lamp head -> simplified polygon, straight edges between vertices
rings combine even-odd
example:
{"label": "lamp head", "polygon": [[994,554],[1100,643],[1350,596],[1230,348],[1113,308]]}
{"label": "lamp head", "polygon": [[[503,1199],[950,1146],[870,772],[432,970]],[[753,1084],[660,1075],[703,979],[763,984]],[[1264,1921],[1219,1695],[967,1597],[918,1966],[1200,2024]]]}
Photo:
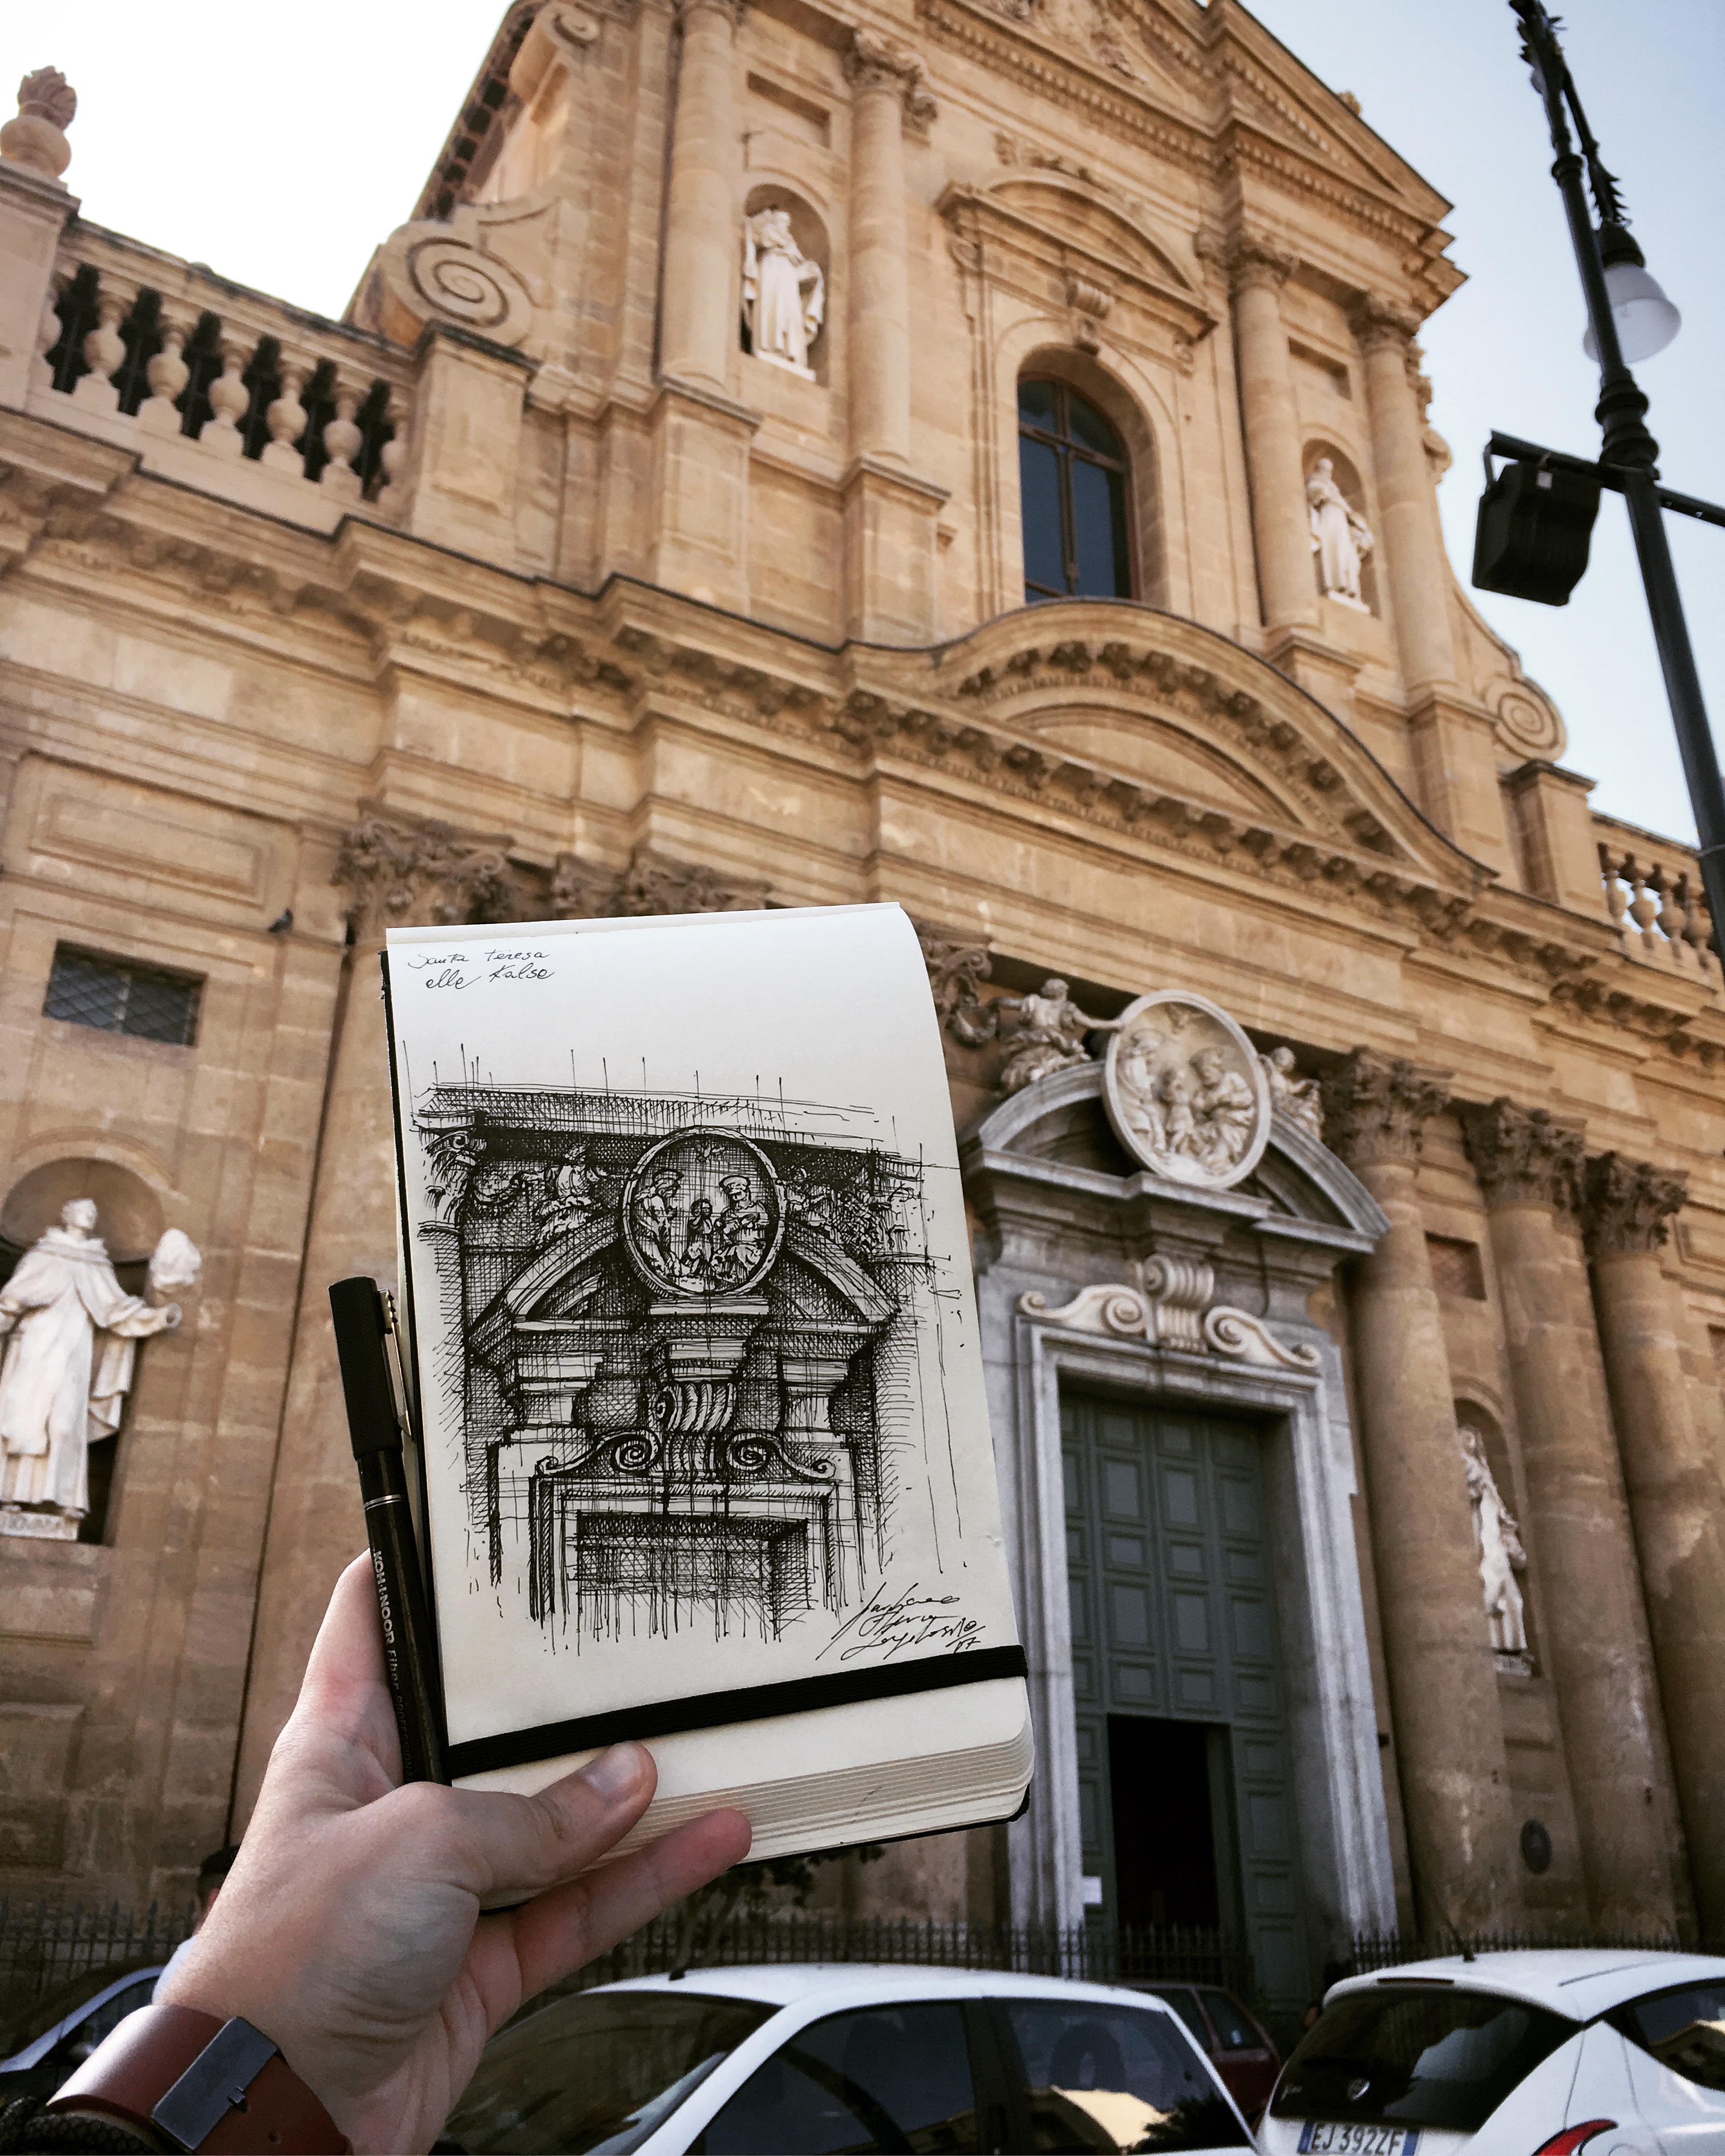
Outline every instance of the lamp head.
{"label": "lamp head", "polygon": [[[1622,223],[1611,219],[1601,224],[1599,237],[1608,296],[1624,360],[1631,365],[1656,355],[1673,341],[1681,325],[1681,315],[1646,269],[1644,258],[1632,235]],[[1596,362],[1599,357],[1591,324],[1583,336],[1584,351]]]}

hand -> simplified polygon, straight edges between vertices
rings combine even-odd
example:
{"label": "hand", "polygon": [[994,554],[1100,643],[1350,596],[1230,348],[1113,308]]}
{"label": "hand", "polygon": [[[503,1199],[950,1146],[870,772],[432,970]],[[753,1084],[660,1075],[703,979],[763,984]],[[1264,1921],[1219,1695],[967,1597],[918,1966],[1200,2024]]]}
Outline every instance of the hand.
{"label": "hand", "polygon": [[[743,1858],[751,1836],[742,1813],[717,1810],[596,1871],[587,1871],[639,1820],[654,1792],[655,1766],[644,1747],[620,1744],[531,1798],[398,1783],[399,1757],[370,1560],[362,1556],[342,1573],[312,1651],[299,1701],[275,1747],[240,1853],[190,1953],[157,1996],[224,2019],[240,2015],[270,2038],[358,2151],[427,2150],[471,2076],[485,2041],[523,2002]],[[516,1909],[480,1916],[480,1897],[515,1889],[536,1897]]]}

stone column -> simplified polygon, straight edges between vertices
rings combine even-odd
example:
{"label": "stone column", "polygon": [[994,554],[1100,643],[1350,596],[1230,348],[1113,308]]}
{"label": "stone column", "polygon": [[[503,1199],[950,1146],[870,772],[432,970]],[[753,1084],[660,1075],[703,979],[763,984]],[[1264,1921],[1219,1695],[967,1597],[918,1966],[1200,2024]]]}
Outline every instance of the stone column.
{"label": "stone column", "polygon": [[740,259],[737,198],[741,141],[735,107],[733,39],[741,10],[740,0],[679,0],[681,45],[668,179],[662,275],[660,370],[668,376],[723,388],[737,334],[737,280]]}
{"label": "stone column", "polygon": [[1389,1233],[1353,1272],[1351,1315],[1374,1568],[1382,1614],[1396,1743],[1420,1922],[1425,1931],[1499,1929],[1517,1920],[1510,1790],[1489,1630],[1484,1612],[1442,1323],[1415,1183],[1423,1125],[1448,1103],[1445,1083],[1408,1063],[1359,1049],[1324,1081],[1326,1141],[1348,1162],[1390,1219]]}
{"label": "stone column", "polygon": [[1640,1933],[1670,1931],[1692,1915],[1681,1875],[1681,1840],[1665,1724],[1655,1679],[1646,1614],[1576,1216],[1584,1149],[1582,1130],[1503,1098],[1462,1116],[1466,1147],[1484,1192],[1504,1313],[1511,1378],[1527,1492],[1529,1560],[1540,1568],[1547,1625],[1546,1653],[1556,1690],[1593,1922],[1599,1929]]}
{"label": "stone column", "polygon": [[1424,426],[1414,380],[1410,343],[1417,322],[1382,300],[1368,299],[1355,311],[1354,326],[1363,357],[1381,533],[1378,536],[1389,582],[1403,678],[1410,691],[1455,680],[1448,608],[1450,572],[1441,544],[1424,441]]}
{"label": "stone column", "polygon": [[1301,439],[1280,292],[1294,266],[1294,258],[1258,239],[1243,235],[1233,241],[1224,259],[1231,275],[1241,408],[1247,455],[1260,600],[1266,626],[1316,625],[1319,614],[1303,470]]}
{"label": "stone column", "polygon": [[346,834],[335,875],[352,893],[349,916],[354,932],[345,1001],[331,1065],[259,1582],[233,1821],[237,1834],[249,1815],[273,1743],[295,1699],[308,1652],[336,1577],[365,1543],[326,1295],[331,1281],[362,1272],[392,1287],[397,1281],[396,1182],[393,1115],[378,958],[389,926],[459,924],[503,891],[506,839],[465,838],[444,824],[372,812]]}
{"label": "stone column", "polygon": [[936,523],[947,492],[912,475],[911,463],[911,338],[905,132],[925,133],[936,111],[916,55],[875,32],[859,28],[844,63],[852,88],[846,332],[850,461],[845,481],[847,634],[869,641],[924,643],[935,634]]}
{"label": "stone column", "polygon": [[1685,1196],[1685,1180],[1611,1152],[1587,1163],[1584,1219],[1599,1327],[1702,1937],[1725,1938],[1725,1488],[1708,1433],[1696,1421],[1684,1363],[1679,1289],[1662,1271],[1657,1252]]}

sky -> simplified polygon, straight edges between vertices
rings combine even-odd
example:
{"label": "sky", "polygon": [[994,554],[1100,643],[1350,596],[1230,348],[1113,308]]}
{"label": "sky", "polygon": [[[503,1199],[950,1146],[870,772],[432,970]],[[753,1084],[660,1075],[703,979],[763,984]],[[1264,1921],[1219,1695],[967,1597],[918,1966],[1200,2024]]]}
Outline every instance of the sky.
{"label": "sky", "polygon": [[[53,9],[20,0],[0,17],[0,83],[45,63],[59,66],[80,94],[68,180],[89,218],[296,304],[338,316],[377,244],[408,216],[503,11],[496,0],[300,0],[287,24],[266,9],[229,10],[210,35],[165,36],[156,14],[125,0],[85,0]],[[1470,278],[1421,331],[1435,394],[1430,417],[1455,455],[1439,495],[1451,557],[1466,581],[1484,444],[1493,427],[1582,454],[1597,454],[1596,372],[1580,351],[1583,307],[1539,102],[1529,85],[1507,0],[1257,0],[1257,17],[1325,83],[1359,97],[1364,119],[1454,204],[1450,256]],[[1717,416],[1718,355],[1725,333],[1724,0],[1566,0],[1564,42],[1589,117],[1624,194],[1650,267],[1686,318],[1677,342],[1639,369],[1668,485],[1713,501],[1725,500],[1725,434]],[[1569,732],[1566,764],[1596,780],[1595,808],[1666,835],[1695,836],[1620,499],[1603,501],[1587,576],[1562,610],[1476,593],[1474,602],[1559,704]],[[1725,731],[1725,532],[1672,516],[1666,521],[1717,737]]]}

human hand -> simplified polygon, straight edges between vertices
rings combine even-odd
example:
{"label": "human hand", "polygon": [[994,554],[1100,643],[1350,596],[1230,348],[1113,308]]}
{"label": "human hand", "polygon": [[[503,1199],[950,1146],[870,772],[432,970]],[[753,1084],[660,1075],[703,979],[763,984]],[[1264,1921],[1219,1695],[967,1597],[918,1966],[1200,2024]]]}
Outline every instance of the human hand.
{"label": "human hand", "polygon": [[[427,2150],[471,2076],[485,2040],[526,1999],[745,1857],[751,1835],[742,1813],[717,1810],[586,1876],[579,1876],[636,1824],[653,1794],[656,1769],[644,1747],[621,1744],[531,1798],[398,1783],[399,1756],[370,1559],[362,1556],[341,1574],[311,1656],[298,1704],[276,1745],[239,1855],[190,1953],[157,1997],[225,2019],[240,2015],[270,2039],[358,2151]],[[480,1897],[515,1890],[534,1893],[522,1907],[481,1916]]]}

